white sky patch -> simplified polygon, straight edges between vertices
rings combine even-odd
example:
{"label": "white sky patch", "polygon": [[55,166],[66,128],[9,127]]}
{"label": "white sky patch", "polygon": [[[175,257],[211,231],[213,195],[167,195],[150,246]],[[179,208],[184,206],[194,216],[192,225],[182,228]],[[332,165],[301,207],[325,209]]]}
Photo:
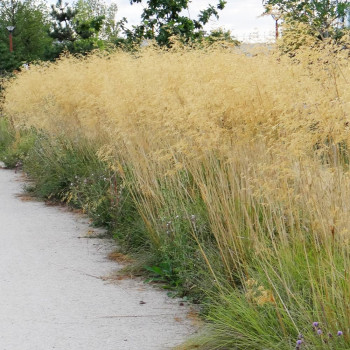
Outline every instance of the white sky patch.
{"label": "white sky patch", "polygon": [[[264,10],[261,0],[228,0],[224,10],[218,12],[220,16],[219,20],[211,19],[205,29],[208,31],[219,28],[223,28],[230,30],[237,39],[250,42],[267,41],[274,39],[274,20],[269,16],[260,17]],[[141,19],[141,14],[147,1],[143,1],[144,4],[136,4],[130,5],[130,0],[106,0],[107,3],[113,2],[118,4],[118,10],[116,18],[119,22],[125,16],[128,20],[128,27],[139,24]],[[189,9],[189,14],[192,19],[197,18],[199,11],[207,8],[208,4],[216,5],[219,0],[192,0]],[[50,4],[55,1],[49,0]]]}

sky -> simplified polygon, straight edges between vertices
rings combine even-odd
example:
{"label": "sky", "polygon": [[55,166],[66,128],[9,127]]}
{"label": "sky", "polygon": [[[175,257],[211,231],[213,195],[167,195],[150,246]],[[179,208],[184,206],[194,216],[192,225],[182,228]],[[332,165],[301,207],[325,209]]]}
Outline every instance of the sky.
{"label": "sky", "polygon": [[[220,12],[220,16],[219,20],[214,19],[207,25],[206,30],[215,29],[221,27],[230,30],[235,37],[240,40],[254,42],[272,40],[274,37],[274,20],[269,16],[260,17],[264,10],[261,0],[227,0],[227,4],[224,10]],[[129,0],[113,0],[118,6],[117,20],[126,17],[130,26],[140,23],[140,15],[144,6],[137,4],[131,6]],[[196,18],[200,10],[205,9],[209,3],[216,4],[218,0],[192,0],[189,10],[191,18]]]}

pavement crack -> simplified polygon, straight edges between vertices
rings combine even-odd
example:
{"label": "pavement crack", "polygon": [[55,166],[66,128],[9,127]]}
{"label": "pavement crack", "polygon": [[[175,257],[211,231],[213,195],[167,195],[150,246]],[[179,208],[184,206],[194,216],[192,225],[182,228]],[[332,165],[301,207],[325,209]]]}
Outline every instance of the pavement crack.
{"label": "pavement crack", "polygon": [[97,318],[143,318],[158,317],[162,317],[175,316],[175,314],[153,314],[149,315],[120,315],[102,316]]}

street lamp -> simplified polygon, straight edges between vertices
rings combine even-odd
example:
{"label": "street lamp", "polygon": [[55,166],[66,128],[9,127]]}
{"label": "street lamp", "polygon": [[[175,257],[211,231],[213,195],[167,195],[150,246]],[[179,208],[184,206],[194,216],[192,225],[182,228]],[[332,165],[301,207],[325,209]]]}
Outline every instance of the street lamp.
{"label": "street lamp", "polygon": [[15,26],[8,26],[6,27],[9,32],[9,48],[10,52],[13,52],[13,41],[12,34],[15,28]]}

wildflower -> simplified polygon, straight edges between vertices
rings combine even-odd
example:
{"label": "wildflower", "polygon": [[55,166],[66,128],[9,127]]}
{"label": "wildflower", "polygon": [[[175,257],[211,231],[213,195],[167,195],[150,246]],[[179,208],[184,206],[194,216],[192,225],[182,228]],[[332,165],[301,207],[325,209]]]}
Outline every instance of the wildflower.
{"label": "wildflower", "polygon": [[339,330],[337,333],[337,336],[342,336],[343,334],[343,332]]}
{"label": "wildflower", "polygon": [[314,328],[317,328],[319,326],[319,322],[313,322],[313,324],[312,324]]}
{"label": "wildflower", "polygon": [[296,345],[298,346],[302,345],[303,341],[299,339],[299,340],[296,341]]}
{"label": "wildflower", "polygon": [[320,329],[318,329],[317,332],[318,335],[321,335],[322,334],[322,330]]}

